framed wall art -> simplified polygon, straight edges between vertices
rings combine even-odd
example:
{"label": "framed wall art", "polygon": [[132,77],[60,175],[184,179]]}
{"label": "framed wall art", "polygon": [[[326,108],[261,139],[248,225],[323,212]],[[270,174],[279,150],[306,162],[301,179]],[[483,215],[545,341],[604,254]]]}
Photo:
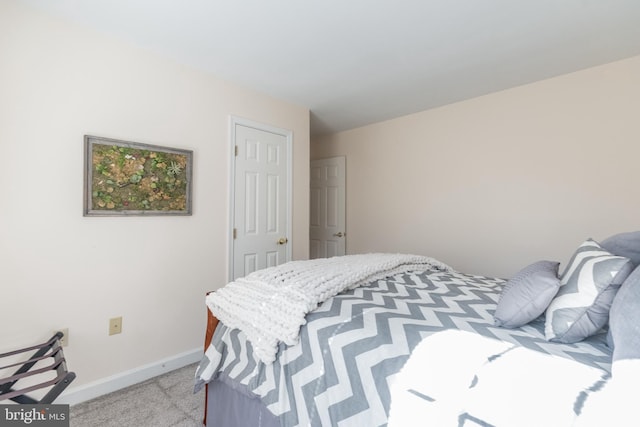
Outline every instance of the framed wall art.
{"label": "framed wall art", "polygon": [[191,191],[193,151],[85,135],[84,142],[84,216],[181,215],[192,215],[192,198]]}

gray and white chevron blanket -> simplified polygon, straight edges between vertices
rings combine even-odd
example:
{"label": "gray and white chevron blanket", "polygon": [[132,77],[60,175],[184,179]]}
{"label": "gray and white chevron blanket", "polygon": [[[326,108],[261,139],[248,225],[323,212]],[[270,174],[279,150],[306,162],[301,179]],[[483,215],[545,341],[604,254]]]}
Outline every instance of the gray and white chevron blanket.
{"label": "gray and white chevron blanket", "polygon": [[207,306],[216,317],[228,327],[240,329],[251,343],[255,354],[265,363],[274,362],[279,342],[289,345],[295,344],[298,340],[300,326],[304,325],[306,314],[316,308],[318,304],[339,293],[385,277],[400,273],[433,269],[453,272],[452,268],[432,258],[416,255],[381,253],[371,253],[289,262],[273,267],[256,271],[227,285],[221,289],[208,295],[206,299]]}
{"label": "gray and white chevron blanket", "polygon": [[504,280],[435,269],[401,273],[336,294],[308,313],[296,344],[278,343],[276,361],[264,364],[256,355],[252,344],[240,329],[219,325],[196,373],[196,391],[213,379],[234,384],[235,389],[258,397],[271,412],[280,418],[282,426],[444,426],[554,426],[577,425],[610,379],[611,353],[602,338],[596,337],[574,344],[549,343],[544,337],[544,320],[540,319],[518,329],[504,329],[493,325],[493,315]]}

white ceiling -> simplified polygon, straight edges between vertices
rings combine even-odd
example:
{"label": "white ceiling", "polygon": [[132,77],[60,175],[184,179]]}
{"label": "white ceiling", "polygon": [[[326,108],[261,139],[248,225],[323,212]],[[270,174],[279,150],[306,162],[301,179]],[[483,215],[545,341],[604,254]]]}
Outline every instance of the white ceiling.
{"label": "white ceiling", "polygon": [[624,58],[640,54],[640,0],[135,0],[21,0],[34,6],[71,19],[216,75],[310,109],[313,135],[349,129]]}

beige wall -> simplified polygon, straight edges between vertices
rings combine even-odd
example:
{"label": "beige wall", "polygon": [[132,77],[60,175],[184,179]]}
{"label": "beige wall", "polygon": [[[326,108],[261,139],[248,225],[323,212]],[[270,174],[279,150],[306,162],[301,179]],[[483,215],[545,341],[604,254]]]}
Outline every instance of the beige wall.
{"label": "beige wall", "polygon": [[345,155],[347,160],[347,252],[352,253],[375,251],[413,252],[434,256],[465,272],[507,277],[528,263],[540,259],[554,259],[565,262],[573,249],[587,237],[601,239],[615,232],[640,229],[640,201],[638,170],[640,150],[640,56],[380,123],[312,140],[312,158]]}
{"label": "beige wall", "polygon": [[[177,64],[81,27],[53,18],[11,2],[0,2],[0,187],[0,351],[38,342],[50,336],[55,328],[70,328],[70,345],[65,352],[71,368],[78,374],[75,387],[202,347],[205,319],[204,293],[225,284],[227,264],[228,156],[230,114],[293,131],[294,170],[293,255],[295,259],[308,258],[309,110],[267,97]],[[86,218],[82,216],[83,137],[87,134],[194,150],[193,215],[186,217]],[[123,334],[108,337],[108,318],[123,315]]]}

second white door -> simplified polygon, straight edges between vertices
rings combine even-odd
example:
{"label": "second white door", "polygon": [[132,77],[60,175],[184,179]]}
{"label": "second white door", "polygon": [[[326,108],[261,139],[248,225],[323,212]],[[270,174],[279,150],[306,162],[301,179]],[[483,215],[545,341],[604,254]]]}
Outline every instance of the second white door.
{"label": "second white door", "polygon": [[311,186],[310,193],[311,203],[310,209],[311,213],[310,224],[310,258],[321,258],[345,255],[346,249],[346,232],[345,225],[346,221],[345,202],[345,157],[334,157],[311,161]]}

